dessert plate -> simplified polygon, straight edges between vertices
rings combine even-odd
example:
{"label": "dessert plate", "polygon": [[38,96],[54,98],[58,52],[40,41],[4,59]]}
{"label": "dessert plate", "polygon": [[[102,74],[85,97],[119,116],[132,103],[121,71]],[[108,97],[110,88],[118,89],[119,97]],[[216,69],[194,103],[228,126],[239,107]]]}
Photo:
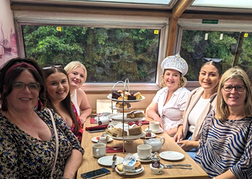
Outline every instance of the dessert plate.
{"label": "dessert plate", "polygon": [[174,151],[163,151],[165,152],[161,152],[159,155],[162,159],[167,160],[174,161],[181,160],[185,157],[184,156],[182,153]]}
{"label": "dessert plate", "polygon": [[[123,100],[121,100],[116,99],[112,98],[112,94],[111,93],[106,97],[109,99],[113,101],[116,101],[123,102]],[[138,100],[124,100],[126,102],[138,102],[144,100],[145,98],[143,95],[142,98]]]}
{"label": "dessert plate", "polygon": [[135,160],[139,160],[139,161],[144,163],[145,162],[151,162],[152,161],[151,158],[145,159],[140,159],[137,153],[134,153],[133,156],[137,159]]}
{"label": "dessert plate", "polygon": [[[100,140],[96,139],[101,136],[95,136],[97,137],[93,137],[92,140],[91,138],[92,142],[96,143]],[[112,136],[108,135],[109,138],[107,142],[112,142],[113,140]]]}
{"label": "dessert plate", "polygon": [[[140,138],[146,139],[153,138],[157,137],[156,136],[156,134],[152,132],[151,131],[151,136],[149,137],[144,136]],[[145,133],[144,131],[145,135],[147,134]]]}
{"label": "dessert plate", "polygon": [[[108,167],[112,166],[113,160],[112,161],[113,156],[105,156],[100,158],[99,157],[98,162],[99,164],[104,166],[108,166]],[[123,158],[119,156],[118,155],[116,161],[115,165],[117,165],[123,162]]]}
{"label": "dessert plate", "polygon": [[142,173],[144,171],[144,167],[142,165],[141,168],[134,171],[135,172],[131,172],[119,171],[116,166],[116,169],[115,167],[116,172],[120,175],[136,175]]}

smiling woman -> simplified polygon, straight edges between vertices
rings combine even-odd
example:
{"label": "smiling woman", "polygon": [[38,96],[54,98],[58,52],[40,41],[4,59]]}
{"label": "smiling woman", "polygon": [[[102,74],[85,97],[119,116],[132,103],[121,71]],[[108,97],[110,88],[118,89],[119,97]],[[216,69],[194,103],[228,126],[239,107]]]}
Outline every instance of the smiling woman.
{"label": "smiling woman", "polygon": [[[28,59],[16,58],[8,61],[0,70],[0,99],[2,106],[0,117],[0,166],[1,170],[0,174],[0,178],[63,178],[74,178],[77,170],[81,163],[83,150],[77,139],[63,120],[59,116],[54,113],[50,118],[49,109],[42,107],[46,104],[44,75],[40,66],[34,60]],[[55,146],[59,146],[59,151],[56,159],[57,148]],[[58,135],[53,131],[57,130]],[[54,165],[56,170],[52,169]],[[53,126],[54,120],[56,125]],[[58,136],[58,141],[55,137]]]}

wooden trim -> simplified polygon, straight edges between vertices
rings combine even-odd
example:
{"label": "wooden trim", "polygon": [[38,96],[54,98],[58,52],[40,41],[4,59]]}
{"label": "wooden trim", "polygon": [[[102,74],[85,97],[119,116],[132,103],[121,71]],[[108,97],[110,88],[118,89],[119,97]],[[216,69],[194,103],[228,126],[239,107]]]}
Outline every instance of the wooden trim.
{"label": "wooden trim", "polygon": [[231,20],[252,20],[252,14],[248,14],[234,13],[223,13],[215,12],[213,15],[213,12],[184,12],[180,17],[180,18],[193,19],[214,19]]}
{"label": "wooden trim", "polygon": [[95,7],[75,6],[55,5],[45,5],[17,3],[12,3],[11,6],[11,10],[16,11],[30,11],[53,12],[76,13],[88,14],[92,14],[113,15],[117,15],[138,16],[143,16],[162,17],[171,17],[171,11],[165,10],[160,10],[140,9],[129,9],[121,8]]}
{"label": "wooden trim", "polygon": [[186,9],[194,0],[180,0],[174,7],[172,10],[172,15],[169,22],[169,29],[168,38],[167,47],[166,56],[173,55],[174,53],[176,37],[177,27],[177,21]]}

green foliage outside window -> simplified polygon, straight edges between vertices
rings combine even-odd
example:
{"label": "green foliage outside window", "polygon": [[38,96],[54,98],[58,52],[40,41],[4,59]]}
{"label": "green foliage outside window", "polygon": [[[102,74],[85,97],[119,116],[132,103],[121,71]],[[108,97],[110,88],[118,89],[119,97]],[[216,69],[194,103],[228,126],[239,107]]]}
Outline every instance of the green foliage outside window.
{"label": "green foliage outside window", "polygon": [[113,82],[129,78],[131,82],[155,82],[158,57],[159,39],[159,35],[154,33],[154,29],[132,29],[110,28],[77,27],[61,27],[61,31],[58,31],[56,26],[34,26],[27,25],[22,26],[26,57],[36,59],[42,66],[46,66],[59,63],[65,65],[71,61],[77,60],[82,62],[86,66],[88,73],[87,82]]}

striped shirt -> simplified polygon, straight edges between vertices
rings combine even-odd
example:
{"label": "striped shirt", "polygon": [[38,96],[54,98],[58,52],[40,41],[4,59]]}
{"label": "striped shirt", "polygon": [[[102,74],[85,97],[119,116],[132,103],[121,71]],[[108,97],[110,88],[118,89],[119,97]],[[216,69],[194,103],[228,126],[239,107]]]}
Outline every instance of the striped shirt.
{"label": "striped shirt", "polygon": [[212,111],[208,116],[205,121],[201,138],[200,143],[199,149],[195,158],[195,161],[201,165],[201,166],[209,176],[211,178],[219,175],[225,172],[230,169],[233,174],[240,179],[251,179],[252,177],[252,118],[245,118],[238,120],[227,120],[222,122],[218,120],[214,117],[216,111]]}

